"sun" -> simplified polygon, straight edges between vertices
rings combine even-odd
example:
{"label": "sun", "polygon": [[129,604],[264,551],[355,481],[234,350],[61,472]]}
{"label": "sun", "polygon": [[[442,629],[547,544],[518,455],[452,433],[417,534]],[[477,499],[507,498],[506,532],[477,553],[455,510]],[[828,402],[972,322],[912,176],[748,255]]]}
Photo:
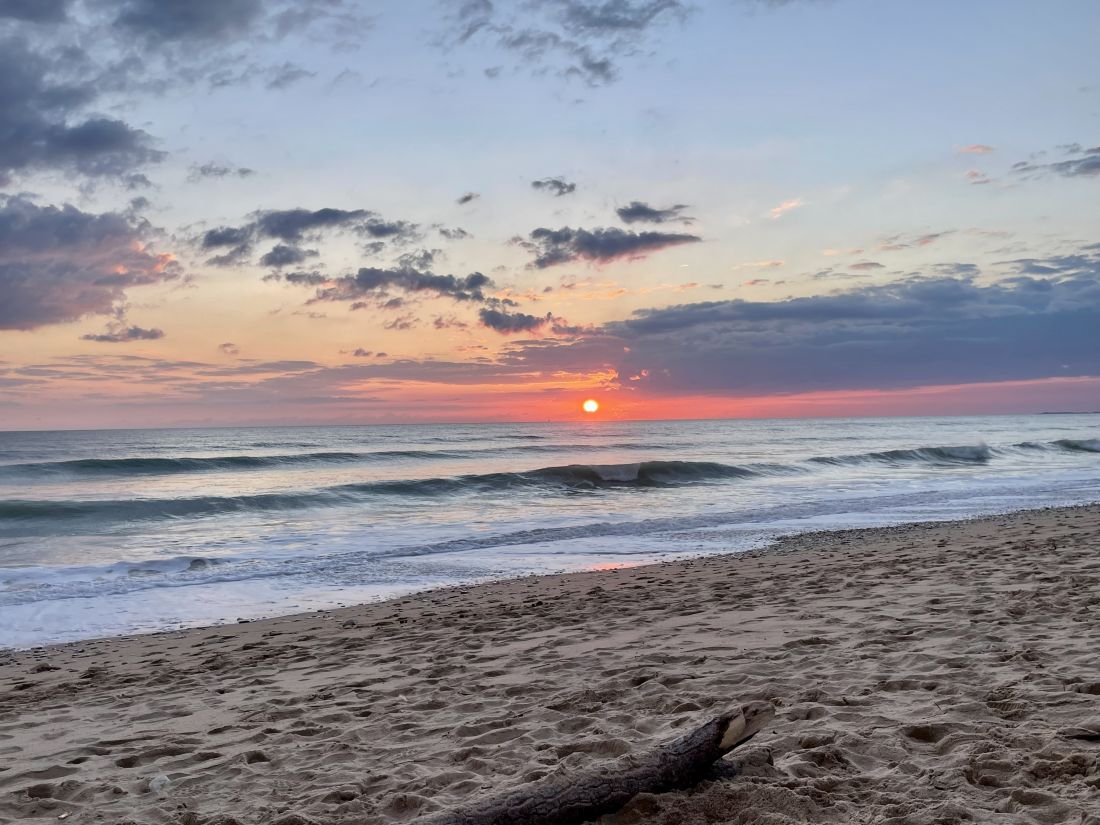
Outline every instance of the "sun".
{"label": "sun", "polygon": [[599,410],[599,403],[593,399],[587,399],[582,403],[582,408],[585,412],[590,414],[595,413]]}

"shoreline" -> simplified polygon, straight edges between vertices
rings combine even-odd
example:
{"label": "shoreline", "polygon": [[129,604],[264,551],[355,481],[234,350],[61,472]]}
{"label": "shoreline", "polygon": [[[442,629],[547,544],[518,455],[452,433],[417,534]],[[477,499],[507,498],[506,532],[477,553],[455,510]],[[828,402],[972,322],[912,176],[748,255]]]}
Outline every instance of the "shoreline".
{"label": "shoreline", "polygon": [[[531,576],[440,588],[364,605],[199,628],[88,640],[10,652],[0,660],[0,823],[40,819],[94,822],[98,813],[123,821],[220,825],[289,822],[406,821],[537,778],[558,765],[582,767],[654,744],[737,701],[765,700],[777,705],[776,720],[733,758],[743,767],[740,777],[719,776],[687,791],[637,799],[606,824],[685,822],[839,823],[869,821],[914,825],[963,821],[1100,823],[1100,566],[1100,504],[1018,511],[966,520],[795,534],[758,549],[607,570]],[[161,797],[148,790],[149,779],[164,774],[171,788]],[[735,820],[737,810],[755,810],[761,818]]]}
{"label": "shoreline", "polygon": [[[598,574],[607,570],[590,569],[559,572],[533,573],[492,577],[426,587],[353,604],[244,619],[227,619],[215,623],[106,636],[99,636],[21,647],[7,647],[0,645],[0,667],[13,655],[23,653],[41,653],[73,646],[134,640],[150,637],[163,637],[268,622],[352,613],[366,609],[454,591],[464,592],[494,585]],[[948,528],[1003,518],[1100,507],[1100,500],[1092,502],[1031,508],[953,519],[914,521],[871,527],[813,529],[781,535],[764,541],[764,545],[741,551],[707,552],[680,555],[668,560],[614,563],[617,569],[632,570],[670,566],[711,558],[759,558],[784,555],[803,551],[812,552],[813,547],[830,537],[858,536],[888,538],[892,531],[905,531],[925,527],[939,527]]]}

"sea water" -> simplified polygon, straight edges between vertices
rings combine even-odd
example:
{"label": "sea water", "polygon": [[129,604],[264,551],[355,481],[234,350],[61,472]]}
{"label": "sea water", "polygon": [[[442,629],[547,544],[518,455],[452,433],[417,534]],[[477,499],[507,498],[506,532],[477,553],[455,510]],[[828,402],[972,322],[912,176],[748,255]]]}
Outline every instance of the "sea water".
{"label": "sea water", "polygon": [[0,432],[0,646],[18,646],[199,625],[334,607],[436,586],[523,574],[596,569],[711,553],[740,552],[793,532],[960,518],[1019,509],[1100,501],[1100,415],[1040,415],[991,417],[568,423],[21,432]]}

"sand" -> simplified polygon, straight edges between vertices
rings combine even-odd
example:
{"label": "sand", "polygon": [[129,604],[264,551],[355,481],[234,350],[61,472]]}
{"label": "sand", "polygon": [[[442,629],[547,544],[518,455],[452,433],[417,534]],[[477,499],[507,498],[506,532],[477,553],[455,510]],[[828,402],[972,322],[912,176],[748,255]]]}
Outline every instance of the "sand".
{"label": "sand", "polygon": [[[773,723],[703,782],[685,791],[637,798],[602,825],[721,823],[1061,823],[1100,825],[1100,506],[1015,514],[963,523],[807,535],[747,556],[710,557],[655,566],[516,580],[433,592],[359,608],[0,655],[0,822],[43,821],[173,823],[399,823],[536,779],[559,765],[582,767],[660,742],[742,700],[770,700],[778,709]],[[171,782],[157,794],[148,783],[162,774]]]}

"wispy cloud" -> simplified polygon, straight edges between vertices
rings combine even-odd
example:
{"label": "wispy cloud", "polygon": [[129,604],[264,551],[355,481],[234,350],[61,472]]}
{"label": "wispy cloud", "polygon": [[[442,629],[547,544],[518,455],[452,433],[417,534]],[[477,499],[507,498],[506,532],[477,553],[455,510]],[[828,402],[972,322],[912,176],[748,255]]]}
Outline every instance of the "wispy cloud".
{"label": "wispy cloud", "polygon": [[795,209],[803,207],[806,203],[800,196],[783,202],[769,210],[769,217],[774,220],[780,218],[787,213]]}

